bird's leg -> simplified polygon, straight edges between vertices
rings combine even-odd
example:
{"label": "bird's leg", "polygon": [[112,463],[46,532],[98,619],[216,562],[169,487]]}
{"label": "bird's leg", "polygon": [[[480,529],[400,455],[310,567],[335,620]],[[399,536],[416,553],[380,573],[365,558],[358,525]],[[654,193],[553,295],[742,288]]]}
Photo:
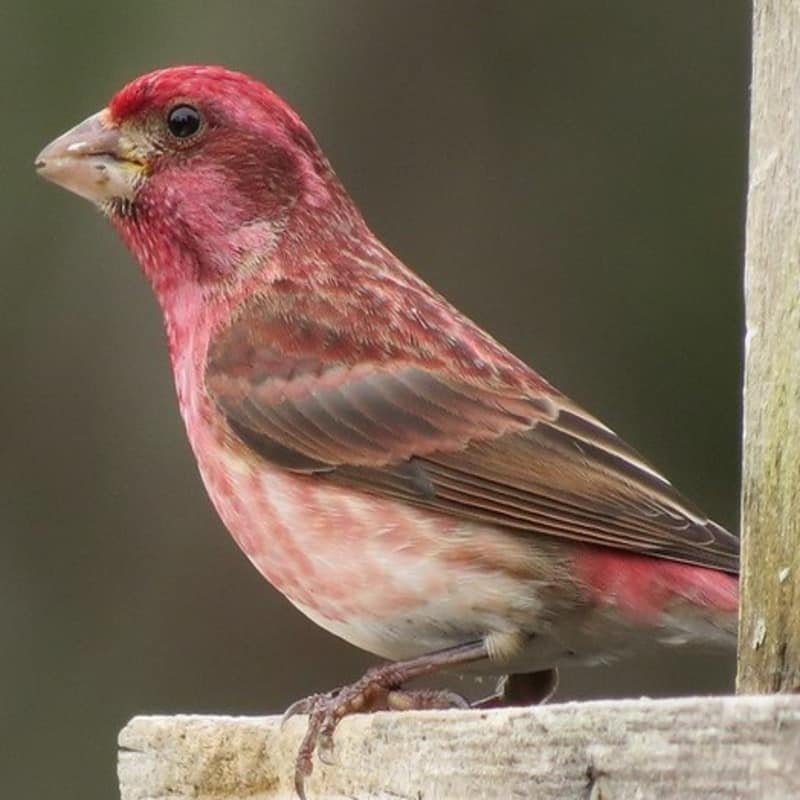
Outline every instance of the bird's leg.
{"label": "bird's leg", "polygon": [[526,706],[543,704],[551,698],[558,686],[558,672],[556,668],[552,668],[525,674],[515,674],[503,676],[497,686],[495,693],[472,704],[472,708],[484,709],[514,706]]}
{"label": "bird's leg", "polygon": [[316,750],[324,762],[329,763],[333,745],[332,735],[340,720],[349,714],[388,710],[437,709],[456,707],[468,707],[468,702],[455,693],[443,690],[403,690],[402,685],[409,681],[448,668],[460,666],[487,658],[489,654],[483,641],[463,645],[405,661],[389,663],[369,669],[362,678],[352,684],[326,694],[317,694],[293,704],[285,713],[284,720],[297,714],[309,714],[308,728],[297,756],[295,772],[295,786],[298,796],[305,800],[304,781],[313,771],[313,756]]}

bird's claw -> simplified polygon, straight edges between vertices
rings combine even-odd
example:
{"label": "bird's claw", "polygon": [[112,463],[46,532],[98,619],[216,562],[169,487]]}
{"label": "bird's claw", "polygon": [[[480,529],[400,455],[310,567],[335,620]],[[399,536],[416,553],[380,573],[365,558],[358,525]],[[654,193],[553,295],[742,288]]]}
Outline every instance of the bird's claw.
{"label": "bird's claw", "polygon": [[317,755],[320,761],[327,766],[339,766],[334,754],[334,742],[332,732],[324,729],[319,732],[316,749]]}
{"label": "bird's claw", "polygon": [[546,703],[554,694],[558,686],[559,677],[557,669],[553,668],[530,673],[508,675],[501,678],[494,693],[490,695],[472,703],[471,707],[477,709],[489,709],[538,705]]}
{"label": "bird's claw", "polygon": [[280,725],[282,730],[288,720],[297,715],[310,715],[314,708],[316,703],[322,698],[328,696],[323,694],[318,693],[301,699],[291,704],[285,711],[281,718]]}
{"label": "bird's claw", "polygon": [[305,781],[313,772],[313,758],[315,753],[323,764],[330,766],[339,765],[334,756],[334,732],[340,721],[350,714],[389,710],[466,708],[470,706],[464,698],[450,691],[438,690],[404,690],[385,681],[381,672],[368,672],[362,679],[350,685],[326,694],[316,694],[292,704],[283,715],[282,723],[298,714],[308,714],[308,726],[296,759],[294,782],[296,791],[301,800],[306,800],[304,787]]}
{"label": "bird's claw", "polygon": [[308,726],[297,755],[294,779],[295,788],[300,800],[306,800],[304,788],[305,779],[313,773],[313,759],[315,751],[323,764],[335,767],[333,733],[340,720],[349,713],[359,710],[351,708],[347,701],[340,702],[341,691],[338,690],[327,694],[316,694],[292,704],[284,715],[282,723],[297,714],[308,714]]}

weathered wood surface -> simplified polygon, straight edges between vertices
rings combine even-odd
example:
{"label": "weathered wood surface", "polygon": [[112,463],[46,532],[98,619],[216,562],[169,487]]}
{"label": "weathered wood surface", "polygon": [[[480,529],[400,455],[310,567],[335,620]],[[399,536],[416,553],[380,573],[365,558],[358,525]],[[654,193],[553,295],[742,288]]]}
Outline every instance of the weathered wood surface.
{"label": "weathered wood surface", "polygon": [[742,518],[742,614],[740,619],[738,692],[800,691],[800,3],[793,0],[755,0],[754,9],[752,104],[745,282],[746,322]]}
{"label": "weathered wood surface", "polygon": [[[386,713],[349,717],[336,732],[335,767],[318,764],[306,785],[308,798],[451,800],[531,798],[538,800],[643,800],[647,798],[788,800],[800,797],[800,696],[781,695],[594,702],[484,712],[467,711]],[[291,720],[281,732],[279,718],[175,717],[136,717],[120,732],[119,775],[122,800],[273,800],[293,798],[292,777],[294,759],[305,725],[304,717]]]}

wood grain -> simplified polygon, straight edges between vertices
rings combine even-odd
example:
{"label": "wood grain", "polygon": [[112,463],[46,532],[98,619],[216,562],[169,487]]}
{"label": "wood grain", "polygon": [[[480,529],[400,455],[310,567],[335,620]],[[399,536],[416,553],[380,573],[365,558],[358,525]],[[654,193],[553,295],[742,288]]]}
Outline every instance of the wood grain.
{"label": "wood grain", "polygon": [[[384,713],[349,717],[336,732],[335,767],[318,764],[306,785],[309,800],[327,798],[442,800],[533,798],[540,800],[610,800],[744,798],[779,800],[800,797],[800,697],[785,695],[591,702],[483,712],[469,711]],[[303,718],[292,719],[281,732],[279,718],[173,717],[136,717],[120,732],[119,775],[122,800],[275,800],[292,798],[293,761],[306,723]]]}
{"label": "wood grain", "polygon": [[800,3],[783,0],[755,0],[754,9],[752,103],[745,279],[746,337],[743,458],[741,604],[737,690],[744,692],[800,692],[800,191]]}

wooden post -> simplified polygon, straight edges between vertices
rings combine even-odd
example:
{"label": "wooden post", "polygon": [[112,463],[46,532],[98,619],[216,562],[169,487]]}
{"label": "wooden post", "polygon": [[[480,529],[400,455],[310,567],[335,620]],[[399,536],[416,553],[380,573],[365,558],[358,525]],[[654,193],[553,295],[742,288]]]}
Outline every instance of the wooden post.
{"label": "wooden post", "polygon": [[738,692],[800,692],[800,4],[795,0],[754,0],[752,107],[745,277],[746,341],[744,400],[742,524],[742,598],[739,631]]}

